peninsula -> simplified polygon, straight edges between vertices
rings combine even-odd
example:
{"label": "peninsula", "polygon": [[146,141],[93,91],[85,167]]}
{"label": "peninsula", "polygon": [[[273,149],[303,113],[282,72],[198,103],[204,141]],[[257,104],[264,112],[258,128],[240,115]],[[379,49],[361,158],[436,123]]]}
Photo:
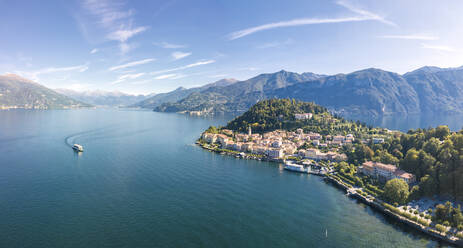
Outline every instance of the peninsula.
{"label": "peninsula", "polygon": [[436,128],[411,130],[407,133],[370,126],[364,123],[349,121],[332,114],[324,107],[308,102],[303,102],[292,99],[272,99],[258,102],[242,115],[229,122],[225,127],[209,127],[196,142],[202,147],[208,150],[241,158],[263,160],[291,164],[297,164],[308,171],[317,170],[324,180],[344,189],[352,197],[356,198],[383,213],[429,235],[452,244],[463,245],[463,216],[459,204],[463,198],[463,183],[461,179],[463,174],[463,131],[451,132],[447,126],[440,126]]}

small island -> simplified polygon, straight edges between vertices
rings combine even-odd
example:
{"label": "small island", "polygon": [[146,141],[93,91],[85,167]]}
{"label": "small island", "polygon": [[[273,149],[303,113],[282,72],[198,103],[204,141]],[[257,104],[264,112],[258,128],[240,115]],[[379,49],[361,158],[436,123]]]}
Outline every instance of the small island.
{"label": "small island", "polygon": [[211,151],[246,159],[254,159],[284,163],[288,166],[296,165],[303,169],[299,171],[322,176],[324,180],[346,190],[348,195],[399,221],[436,238],[455,245],[463,245],[463,216],[460,205],[463,198],[463,130],[452,133],[446,125],[435,128],[411,130],[406,133],[370,126],[360,122],[349,121],[339,116],[333,115],[325,108],[310,102],[303,102],[292,99],[272,99],[258,102],[242,115],[229,122],[225,127],[209,127],[197,141],[200,146]]}

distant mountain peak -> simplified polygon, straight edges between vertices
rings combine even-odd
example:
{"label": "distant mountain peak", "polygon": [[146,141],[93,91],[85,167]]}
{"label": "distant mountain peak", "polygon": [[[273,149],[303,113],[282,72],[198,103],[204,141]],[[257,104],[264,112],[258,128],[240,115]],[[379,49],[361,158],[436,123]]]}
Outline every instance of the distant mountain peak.
{"label": "distant mountain peak", "polygon": [[180,91],[188,89],[182,86],[181,86],[177,88],[173,91]]}
{"label": "distant mountain peak", "polygon": [[405,73],[404,76],[408,76],[419,73],[433,73],[445,71],[452,71],[463,70],[463,66],[457,67],[453,67],[443,68],[435,66],[424,66],[422,67],[417,69],[410,72]]}
{"label": "distant mountain peak", "polygon": [[0,109],[20,108],[23,109],[46,109],[59,108],[64,109],[71,108],[90,107],[90,105],[80,102],[61,94],[44,86],[22,77],[15,74],[8,74],[6,75],[0,76],[0,95],[2,96],[0,99]]}
{"label": "distant mountain peak", "polygon": [[[13,73],[8,73],[4,75],[3,75],[4,77],[15,80],[22,81],[22,82],[37,83],[33,81],[18,75]],[[0,75],[1,78],[2,75]]]}

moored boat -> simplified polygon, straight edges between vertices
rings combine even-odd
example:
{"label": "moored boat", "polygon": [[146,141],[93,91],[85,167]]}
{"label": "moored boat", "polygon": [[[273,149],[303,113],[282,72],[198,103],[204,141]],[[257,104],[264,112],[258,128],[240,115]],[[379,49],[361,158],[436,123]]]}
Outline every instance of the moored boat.
{"label": "moored boat", "polygon": [[284,169],[291,171],[303,173],[308,173],[308,170],[303,167],[305,166],[297,164],[296,164],[291,161],[286,161],[285,164]]}

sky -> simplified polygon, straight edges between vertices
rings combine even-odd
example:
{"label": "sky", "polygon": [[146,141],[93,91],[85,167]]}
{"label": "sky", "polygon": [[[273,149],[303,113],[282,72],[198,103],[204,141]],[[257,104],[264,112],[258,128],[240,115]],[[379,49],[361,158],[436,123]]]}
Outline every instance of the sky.
{"label": "sky", "polygon": [[454,67],[463,66],[463,0],[390,0],[386,1],[368,0],[293,0],[289,1],[265,0],[168,0],[164,1],[84,0],[66,0],[32,1],[0,0],[0,74],[13,73],[35,81],[51,88],[64,88],[78,90],[94,90],[119,91],[136,94],[145,94],[167,92],[182,86],[187,88],[199,86],[225,78],[244,80],[262,73],[270,73],[282,70],[328,74],[346,73],[371,67],[402,73],[424,66]]}

